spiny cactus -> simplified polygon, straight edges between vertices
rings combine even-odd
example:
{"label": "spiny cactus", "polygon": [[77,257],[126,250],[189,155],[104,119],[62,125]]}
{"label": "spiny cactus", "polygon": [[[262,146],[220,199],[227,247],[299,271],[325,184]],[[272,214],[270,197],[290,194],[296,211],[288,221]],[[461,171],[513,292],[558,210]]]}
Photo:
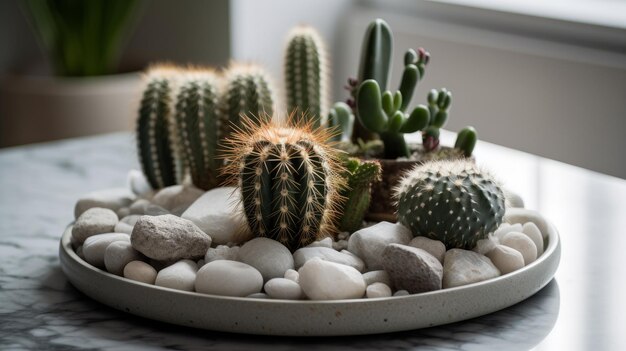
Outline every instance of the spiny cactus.
{"label": "spiny cactus", "polygon": [[240,119],[243,114],[251,118],[267,117],[272,115],[274,110],[275,96],[275,92],[269,76],[266,71],[259,66],[250,64],[242,64],[232,63],[224,74],[225,85],[223,94],[220,99],[221,123],[220,138],[227,138],[232,132],[233,126],[240,126]]}
{"label": "spiny cactus", "polygon": [[144,78],[144,89],[137,122],[137,140],[139,159],[144,173],[151,186],[155,189],[166,187],[177,183],[175,160],[170,134],[170,126],[171,104],[173,100],[175,80],[180,73],[178,69],[173,66],[165,65],[157,65],[150,67]]}
{"label": "spiny cactus", "polygon": [[345,199],[345,203],[341,212],[342,214],[338,229],[342,231],[354,232],[362,227],[363,219],[371,201],[371,184],[376,181],[380,180],[381,174],[381,164],[377,161],[361,161],[356,158],[349,158],[344,162],[346,169],[343,175],[347,182],[347,187],[340,193]]}
{"label": "spiny cactus", "polygon": [[313,129],[310,123],[296,122],[292,126],[279,124],[274,121],[258,123],[249,119],[244,119],[243,127],[227,141],[227,158],[232,161],[224,168],[224,174],[232,176],[231,183],[237,183],[241,190],[241,195],[248,224],[253,234],[267,237],[279,241],[293,251],[318,239],[334,232],[337,211],[341,201],[340,190],[345,182],[339,174],[343,170],[337,159],[337,151],[324,143],[330,138],[330,132],[326,128]]}
{"label": "spiny cactus", "polygon": [[332,138],[333,141],[350,141],[354,123],[354,116],[350,107],[345,102],[338,102],[330,109],[327,120],[327,127],[334,129],[335,134]]}
{"label": "spiny cactus", "polygon": [[218,185],[217,175],[221,162],[217,158],[217,151],[219,138],[218,133],[220,122],[218,116],[219,79],[216,73],[207,69],[189,69],[182,76],[175,107],[175,114],[174,118],[182,155],[194,185],[200,189],[208,190]]}
{"label": "spiny cactus", "polygon": [[312,127],[317,128],[323,123],[322,118],[327,113],[329,93],[328,89],[327,54],[321,36],[314,28],[307,26],[298,26],[291,31],[288,37],[288,42],[285,52],[285,58],[284,69],[288,111],[298,111],[298,113],[306,113],[307,118],[311,118],[314,122]]}
{"label": "spiny cactus", "polygon": [[477,241],[484,238],[498,227],[504,215],[505,207],[505,197],[499,183],[486,171],[480,169],[472,162],[464,160],[428,162],[407,172],[394,192],[398,202],[398,221],[412,230],[414,236],[423,236],[442,241],[448,249],[453,248],[471,249],[476,245]]}

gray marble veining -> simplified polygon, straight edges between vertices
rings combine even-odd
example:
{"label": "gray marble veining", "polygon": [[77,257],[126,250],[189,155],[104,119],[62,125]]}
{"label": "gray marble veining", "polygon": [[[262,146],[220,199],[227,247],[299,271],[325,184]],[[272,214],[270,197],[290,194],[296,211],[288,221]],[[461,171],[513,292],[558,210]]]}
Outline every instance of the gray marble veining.
{"label": "gray marble veining", "polygon": [[[105,188],[124,186],[128,169],[137,168],[134,140],[130,134],[115,134],[4,150],[0,151],[0,350],[71,350],[75,349],[138,350],[178,349],[239,350],[340,349],[367,350],[371,349],[478,350],[527,350],[539,345],[537,349],[560,349],[572,344],[567,334],[571,329],[583,333],[572,349],[588,349],[595,345],[605,349],[618,349],[624,343],[618,329],[611,326],[621,318],[610,314],[605,321],[592,311],[580,316],[572,316],[571,311],[587,311],[579,308],[581,303],[595,309],[595,299],[607,299],[625,314],[625,304],[612,294],[626,292],[623,282],[614,284],[612,293],[580,291],[589,285],[596,285],[593,263],[588,267],[580,266],[575,256],[566,254],[572,236],[562,235],[564,255],[556,280],[532,297],[510,308],[465,322],[408,332],[357,337],[327,338],[285,338],[250,336],[190,329],[144,319],[120,312],[90,300],[71,286],[60,269],[58,259],[58,242],[65,226],[73,220],[73,205],[82,193]],[[549,182],[528,183],[527,176],[521,175],[513,164],[539,162],[536,157],[482,144],[477,150],[486,162],[493,162],[507,178],[520,179],[521,192],[531,207],[553,211],[557,220],[562,218],[550,196],[564,198],[562,193],[551,195],[545,189]],[[568,166],[545,161],[548,165],[606,192],[591,191],[588,200],[599,206],[608,202],[606,196],[617,198],[626,194],[626,182],[609,178]],[[614,228],[624,228],[623,208],[587,215],[582,209],[578,215],[600,217],[609,224],[600,228],[611,238],[619,234]],[[531,172],[536,177],[547,177],[555,171],[539,167]],[[616,255],[602,258],[610,264],[624,263],[625,259]],[[571,319],[590,317],[600,328]],[[566,222],[557,223],[557,227],[563,226],[575,232]],[[570,265],[583,269],[575,272]],[[601,250],[593,245],[588,250]]]}

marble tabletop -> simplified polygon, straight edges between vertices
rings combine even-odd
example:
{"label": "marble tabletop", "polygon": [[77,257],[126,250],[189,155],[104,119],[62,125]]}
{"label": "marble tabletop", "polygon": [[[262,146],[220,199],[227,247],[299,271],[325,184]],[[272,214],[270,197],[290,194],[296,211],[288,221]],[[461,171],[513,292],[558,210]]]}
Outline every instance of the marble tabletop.
{"label": "marble tabletop", "polygon": [[626,254],[626,181],[486,143],[479,143],[475,152],[480,163],[491,168],[509,188],[523,196],[527,208],[539,210],[554,223],[561,233],[562,257],[555,279],[534,296],[514,306],[492,314],[455,324],[401,333],[353,337],[321,338],[288,338],[249,336],[191,329],[148,320],[121,312],[95,302],[79,292],[68,282],[59,266],[58,245],[63,230],[73,219],[73,205],[81,194],[99,189],[124,186],[128,170],[138,168],[133,135],[123,133],[0,150],[0,350],[72,350],[76,349],[133,350],[175,349],[240,350],[336,349],[373,350],[391,349],[458,350],[613,350],[626,349],[626,338],[622,335],[626,324]]}

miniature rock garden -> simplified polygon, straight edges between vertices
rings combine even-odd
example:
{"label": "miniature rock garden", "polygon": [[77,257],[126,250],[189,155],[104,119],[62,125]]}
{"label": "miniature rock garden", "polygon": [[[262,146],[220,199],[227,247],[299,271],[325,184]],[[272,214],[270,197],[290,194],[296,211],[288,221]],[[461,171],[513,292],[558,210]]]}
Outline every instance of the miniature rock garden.
{"label": "miniature rock garden", "polygon": [[[349,99],[327,107],[326,53],[320,36],[310,27],[296,27],[289,36],[284,63],[285,99],[279,99],[269,75],[258,65],[233,63],[221,72],[210,68],[155,65],[147,70],[137,124],[137,148],[142,171],[130,171],[128,188],[104,190],[85,195],[75,205],[76,220],[71,230],[72,245],[79,257],[91,265],[130,280],[168,288],[213,295],[288,300],[333,300],[401,296],[461,286],[509,274],[533,262],[543,251],[545,234],[534,223],[503,224],[506,208],[520,201],[506,197],[502,185],[471,156],[478,137],[473,127],[462,128],[453,147],[439,145],[439,131],[447,122],[453,96],[447,89],[430,90],[425,104],[409,108],[415,88],[426,72],[431,55],[422,48],[405,53],[400,87],[394,91],[388,88],[392,51],[392,32],[383,20],[374,20],[365,33],[358,78],[348,80]],[[418,132],[422,134],[422,144],[408,145],[403,134]]]}

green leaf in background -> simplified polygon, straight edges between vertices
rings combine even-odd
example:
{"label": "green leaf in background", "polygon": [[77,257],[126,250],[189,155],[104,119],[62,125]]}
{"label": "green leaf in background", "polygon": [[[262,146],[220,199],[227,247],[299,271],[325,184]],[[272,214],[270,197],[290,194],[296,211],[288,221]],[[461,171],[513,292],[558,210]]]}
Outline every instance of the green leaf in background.
{"label": "green leaf in background", "polygon": [[144,0],[23,0],[24,7],[57,75],[66,76],[91,76],[115,73],[123,45],[129,32],[138,16],[140,5]]}

